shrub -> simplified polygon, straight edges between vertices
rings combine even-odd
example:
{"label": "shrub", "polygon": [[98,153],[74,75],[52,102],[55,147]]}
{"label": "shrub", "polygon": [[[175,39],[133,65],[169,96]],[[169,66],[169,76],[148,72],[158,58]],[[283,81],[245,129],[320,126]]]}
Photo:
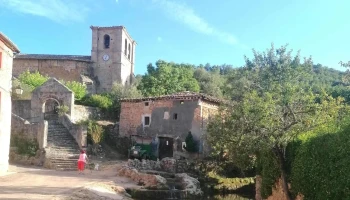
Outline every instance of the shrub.
{"label": "shrub", "polygon": [[73,91],[75,99],[78,100],[80,100],[87,94],[86,85],[85,85],[82,83],[77,82],[75,81],[71,81],[65,82],[63,81],[62,83],[71,90]]}
{"label": "shrub", "polygon": [[104,137],[104,130],[102,126],[98,125],[96,121],[90,120],[86,120],[78,123],[79,124],[88,126],[87,127],[87,133],[89,138],[94,145],[99,144],[103,141]]}
{"label": "shrub", "polygon": [[303,194],[305,200],[310,199],[347,199],[350,195],[350,189],[349,184],[350,176],[349,172],[350,168],[349,151],[350,153],[350,135],[348,134],[350,130],[350,125],[348,122],[339,129],[333,128],[333,130],[325,130],[307,137],[303,138],[302,142],[298,148],[294,149],[295,155],[291,163],[291,177],[292,189],[295,194],[299,192]]}
{"label": "shrub", "polygon": [[17,148],[17,153],[21,155],[35,156],[37,151],[39,148],[39,146],[36,140],[34,139],[29,139],[19,135],[20,134],[16,134],[11,136],[11,140],[10,145]]}
{"label": "shrub", "polygon": [[68,113],[69,109],[69,107],[65,105],[61,105],[63,106],[58,106],[57,110],[58,108],[58,112],[59,116],[63,116],[64,114]]}
{"label": "shrub", "polygon": [[44,76],[42,75],[37,71],[32,73],[28,70],[19,75],[18,80],[19,78],[20,82],[28,85],[34,89],[40,86],[48,80],[49,78],[48,76]]}
{"label": "shrub", "polygon": [[113,105],[113,103],[112,99],[108,96],[107,95],[103,95],[95,94],[96,95],[92,95],[84,99],[83,100],[83,104],[89,106],[96,107],[100,108],[104,110],[110,110]]}
{"label": "shrub", "polygon": [[184,147],[186,150],[186,151],[194,153],[194,152],[198,152],[197,142],[195,141],[191,132],[189,132],[185,140],[186,144],[186,146]]}

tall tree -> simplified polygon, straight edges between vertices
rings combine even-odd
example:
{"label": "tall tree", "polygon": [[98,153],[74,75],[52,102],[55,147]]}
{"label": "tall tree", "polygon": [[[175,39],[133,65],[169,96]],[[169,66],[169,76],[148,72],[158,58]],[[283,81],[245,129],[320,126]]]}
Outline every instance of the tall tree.
{"label": "tall tree", "polygon": [[292,57],[292,51],[287,51],[287,45],[277,49],[272,45],[266,52],[260,53],[253,50],[254,58],[252,59],[245,57],[246,65],[243,67],[230,77],[228,85],[234,100],[233,106],[228,107],[209,124],[208,129],[208,140],[213,148],[220,150],[225,147],[229,152],[230,156],[242,166],[251,164],[253,158],[263,152],[270,151],[278,162],[283,189],[288,200],[292,199],[291,198],[286,175],[286,166],[285,151],[287,144],[303,132],[333,119],[337,116],[341,103],[341,99],[334,99],[323,92],[319,94],[314,94],[309,84],[305,84],[305,80],[307,80],[313,65],[311,58],[300,61],[299,51],[296,56]]}
{"label": "tall tree", "polygon": [[194,67],[191,65],[180,64],[170,63],[160,60],[156,62],[156,66],[149,64],[147,68],[147,72],[142,78],[138,86],[138,88],[144,96],[157,96],[170,94],[178,92],[187,91],[199,92],[199,86],[197,81],[193,77],[193,71]]}

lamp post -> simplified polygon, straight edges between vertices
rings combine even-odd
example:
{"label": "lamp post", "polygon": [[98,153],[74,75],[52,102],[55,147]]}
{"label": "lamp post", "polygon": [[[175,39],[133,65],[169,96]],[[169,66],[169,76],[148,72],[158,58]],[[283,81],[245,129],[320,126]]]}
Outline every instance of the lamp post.
{"label": "lamp post", "polygon": [[22,95],[23,94],[23,90],[20,85],[15,88],[15,93],[18,95]]}

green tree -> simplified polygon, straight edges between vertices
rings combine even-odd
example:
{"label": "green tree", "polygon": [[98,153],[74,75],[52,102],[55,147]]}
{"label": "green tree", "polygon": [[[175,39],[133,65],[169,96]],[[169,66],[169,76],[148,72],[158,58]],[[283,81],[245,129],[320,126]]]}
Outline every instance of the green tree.
{"label": "green tree", "polygon": [[49,78],[48,76],[44,76],[42,75],[37,71],[32,73],[28,70],[19,75],[18,80],[19,78],[20,82],[25,84],[29,86],[34,90],[36,88],[40,86],[48,80]]}
{"label": "green tree", "polygon": [[156,62],[156,66],[149,64],[147,68],[147,73],[143,76],[138,88],[144,96],[156,96],[165,95],[185,91],[189,91],[198,92],[200,88],[198,83],[193,76],[194,66],[190,65],[170,63],[160,60]]}
{"label": "green tree", "polygon": [[265,52],[260,53],[253,50],[254,59],[245,58],[246,63],[244,67],[231,77],[230,76],[228,86],[232,91],[232,95],[237,95],[234,102],[211,121],[208,127],[208,141],[215,150],[219,151],[225,149],[229,151],[230,158],[234,160],[241,166],[248,166],[255,162],[255,158],[265,152],[271,152],[276,160],[282,182],[283,189],[287,199],[291,199],[286,172],[286,167],[285,150],[288,143],[292,141],[302,133],[308,130],[335,119],[341,106],[341,99],[335,99],[328,95],[323,91],[319,94],[314,94],[309,84],[305,84],[305,80],[307,80],[313,65],[311,59],[304,59],[304,63],[300,61],[299,53],[293,57],[291,51],[287,51],[286,45],[276,49],[273,46]]}
{"label": "green tree", "polygon": [[204,67],[198,67],[194,72],[194,77],[198,82],[200,86],[200,92],[220,98],[224,96],[223,95],[222,89],[224,85],[225,81],[225,77],[222,75],[220,75],[220,71],[219,70],[213,71],[210,72],[206,71]]}

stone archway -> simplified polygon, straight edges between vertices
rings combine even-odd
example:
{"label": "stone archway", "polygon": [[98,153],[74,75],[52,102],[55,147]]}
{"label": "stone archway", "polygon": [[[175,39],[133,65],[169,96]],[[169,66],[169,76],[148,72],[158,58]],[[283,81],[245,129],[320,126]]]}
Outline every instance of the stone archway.
{"label": "stone archway", "polygon": [[57,118],[57,110],[58,106],[62,106],[63,105],[68,107],[68,115],[73,116],[74,96],[73,92],[57,80],[51,77],[49,80],[39,87],[34,90],[32,95],[31,106],[31,122],[40,122],[43,120],[49,120],[53,117]]}
{"label": "stone archway", "polygon": [[60,105],[59,101],[57,99],[53,98],[49,98],[45,100],[42,106],[42,112],[44,116],[43,115],[44,120],[50,120],[57,119],[58,117],[58,108]]}

